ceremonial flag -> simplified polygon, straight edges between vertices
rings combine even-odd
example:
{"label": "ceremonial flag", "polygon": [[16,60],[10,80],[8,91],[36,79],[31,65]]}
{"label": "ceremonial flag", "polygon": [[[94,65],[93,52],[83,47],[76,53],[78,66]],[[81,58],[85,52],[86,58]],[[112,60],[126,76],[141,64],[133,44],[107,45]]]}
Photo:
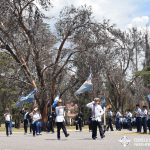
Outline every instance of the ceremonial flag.
{"label": "ceremonial flag", "polygon": [[101,106],[104,110],[104,107],[106,107],[106,100],[104,96],[102,96],[101,99]]}
{"label": "ceremonial flag", "polygon": [[92,80],[92,73],[90,73],[89,77],[87,79],[82,85],[75,93],[75,95],[78,95],[85,92],[89,92],[92,91],[93,87]]}
{"label": "ceremonial flag", "polygon": [[16,105],[18,107],[22,106],[23,104],[27,102],[28,103],[32,103],[35,98],[34,97],[34,96],[37,91],[36,87],[34,90],[30,92],[27,96],[21,96],[17,102]]}
{"label": "ceremonial flag", "polygon": [[57,95],[54,100],[53,104],[52,105],[53,108],[55,108],[57,104],[60,97],[61,96]]}
{"label": "ceremonial flag", "polygon": [[147,97],[148,101],[150,101],[150,94],[148,94]]}

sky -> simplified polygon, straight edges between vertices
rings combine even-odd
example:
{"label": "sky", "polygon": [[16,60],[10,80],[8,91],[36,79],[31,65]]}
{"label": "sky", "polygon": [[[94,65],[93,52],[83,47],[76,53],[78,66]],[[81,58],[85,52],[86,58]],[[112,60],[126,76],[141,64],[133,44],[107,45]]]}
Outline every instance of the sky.
{"label": "sky", "polygon": [[117,27],[124,29],[130,27],[136,26],[138,27],[142,27],[149,26],[150,24],[150,8],[149,10],[150,4],[150,0],[52,0],[52,2],[53,8],[46,12],[46,15],[50,17],[54,15],[56,19],[58,17],[59,13],[64,6],[68,6],[73,5],[76,7],[78,7],[82,5],[92,6],[93,15],[97,21],[101,21],[104,19],[110,19],[111,23],[117,25]]}

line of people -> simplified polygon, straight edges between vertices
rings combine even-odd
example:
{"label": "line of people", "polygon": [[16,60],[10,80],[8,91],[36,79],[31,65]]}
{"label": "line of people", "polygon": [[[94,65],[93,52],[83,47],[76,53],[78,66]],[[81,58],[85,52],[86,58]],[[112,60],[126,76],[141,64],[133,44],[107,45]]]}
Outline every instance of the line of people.
{"label": "line of people", "polygon": [[[148,106],[143,106],[141,109],[139,104],[137,104],[136,107],[135,112],[134,110],[133,114],[129,108],[123,116],[119,110],[118,108],[115,116],[115,122],[116,130],[121,131],[122,128],[126,128],[131,131],[132,131],[132,128],[135,127],[137,128],[137,132],[141,133],[142,131],[142,127],[143,129],[143,133],[147,134],[147,129],[148,127],[150,133],[150,109],[148,112],[147,107]],[[112,132],[113,130],[113,126],[112,124],[114,116],[111,108],[110,107],[107,113],[108,123],[107,130],[111,129]]]}
{"label": "line of people", "polygon": [[[141,133],[143,127],[143,133],[147,133],[147,129],[148,127],[150,133],[150,111],[148,111],[146,105],[141,108],[137,103],[135,111],[133,113],[128,109],[125,114],[124,117],[118,109],[116,113],[117,114],[114,115],[111,108],[108,109],[107,113],[107,117],[108,121],[106,129],[108,131],[110,127],[110,131],[114,131],[113,126],[113,119],[115,115],[115,121],[116,130],[121,130],[122,128],[126,128],[132,131],[132,128],[134,124],[137,128],[137,132]],[[105,131],[102,125],[102,118],[104,113],[105,113],[100,104],[101,103],[101,99],[99,98],[95,98],[94,100],[86,105],[89,109],[90,108],[92,113],[89,119],[89,128],[92,132],[92,139],[96,140],[97,136],[97,128],[99,129],[100,137],[103,138],[105,137],[104,132],[105,134]],[[69,135],[65,126],[65,116],[64,118],[65,110],[65,106],[62,105],[62,101],[63,100],[59,99],[57,106],[54,111],[50,112],[48,116],[47,131],[50,132],[54,133],[54,125],[56,121],[57,131],[57,138],[59,141],[60,137],[60,130],[62,129],[65,136],[66,137],[70,136]],[[28,109],[24,108],[19,112],[23,115],[24,129],[24,134],[28,134],[27,133],[28,126],[30,126],[30,133],[33,132],[33,136],[37,135],[41,135],[42,121],[41,122],[42,117],[38,109],[38,107],[35,107],[32,112],[29,112]],[[7,136],[12,134],[12,126],[11,121],[12,123],[12,117],[10,113],[9,109],[6,109],[4,115],[5,119],[6,133]],[[75,119],[76,125],[76,130],[78,130],[82,131],[83,116],[81,112],[79,112]]]}

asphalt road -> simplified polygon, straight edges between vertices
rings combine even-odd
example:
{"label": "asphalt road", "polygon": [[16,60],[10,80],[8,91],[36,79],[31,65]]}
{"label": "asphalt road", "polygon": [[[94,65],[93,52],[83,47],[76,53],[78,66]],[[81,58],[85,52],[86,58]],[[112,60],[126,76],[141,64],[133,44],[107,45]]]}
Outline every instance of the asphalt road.
{"label": "asphalt road", "polygon": [[61,140],[57,140],[57,138],[56,133],[52,134],[43,132],[42,135],[41,135],[34,137],[30,134],[25,135],[21,132],[16,132],[12,135],[8,137],[6,136],[4,132],[0,132],[0,150],[119,150],[123,149],[132,150],[150,150],[150,134],[138,134],[133,131],[130,132],[126,130],[118,131],[112,131],[114,132],[109,131],[105,133],[106,138],[102,139],[98,136],[97,140],[92,140],[91,136],[91,132],[89,132],[85,130],[81,132],[72,130],[68,131],[70,134],[68,138],[64,137],[63,133],[61,133]]}

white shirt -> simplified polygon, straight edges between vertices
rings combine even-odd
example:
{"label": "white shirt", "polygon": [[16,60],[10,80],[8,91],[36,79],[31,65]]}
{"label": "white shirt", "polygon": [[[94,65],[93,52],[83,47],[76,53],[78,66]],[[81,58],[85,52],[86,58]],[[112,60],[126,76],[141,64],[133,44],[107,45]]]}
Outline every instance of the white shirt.
{"label": "white shirt", "polygon": [[141,111],[141,117],[147,117],[148,112],[147,109],[145,109]]}
{"label": "white shirt", "polygon": [[150,111],[148,111],[148,112],[147,115],[148,113],[147,119],[150,119]]}
{"label": "white shirt", "polygon": [[24,116],[24,120],[28,119],[27,118],[28,112],[26,112]]}
{"label": "white shirt", "polygon": [[100,105],[96,104],[95,104],[94,100],[93,102],[87,104],[86,106],[92,110],[92,120],[101,121],[101,117],[104,113],[104,111]]}
{"label": "white shirt", "polygon": [[122,116],[120,112],[119,111],[116,113],[116,117],[119,118]]}
{"label": "white shirt", "polygon": [[37,112],[33,114],[32,119],[33,119],[32,122],[33,123],[41,119],[41,114]]}
{"label": "white shirt", "polygon": [[135,112],[136,113],[136,117],[141,117],[141,109],[139,108],[137,108]]}
{"label": "white shirt", "polygon": [[127,118],[132,118],[132,113],[131,112],[127,112],[127,116],[126,114]]}
{"label": "white shirt", "polygon": [[110,119],[113,115],[112,111],[108,111],[108,116]]}
{"label": "white shirt", "polygon": [[64,122],[65,121],[64,114],[64,110],[65,106],[58,106],[55,108],[56,116],[56,122]]}
{"label": "white shirt", "polygon": [[6,121],[11,121],[11,117],[10,113],[6,113],[4,114],[5,120]]}

